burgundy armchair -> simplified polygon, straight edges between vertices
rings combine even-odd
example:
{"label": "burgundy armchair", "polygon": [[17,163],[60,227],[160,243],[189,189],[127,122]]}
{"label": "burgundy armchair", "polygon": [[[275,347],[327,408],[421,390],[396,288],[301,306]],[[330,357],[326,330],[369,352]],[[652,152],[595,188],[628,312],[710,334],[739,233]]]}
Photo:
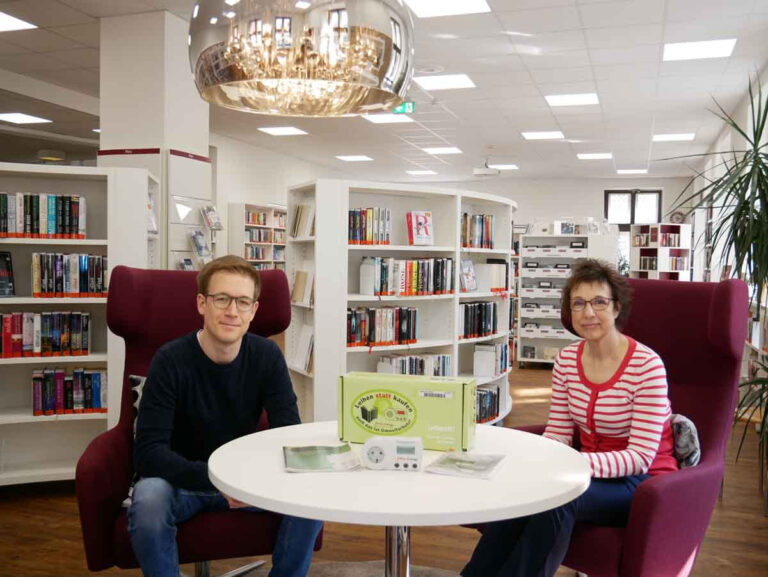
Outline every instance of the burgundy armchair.
{"label": "burgundy armchair", "polygon": [[[88,568],[95,572],[115,565],[121,568],[138,568],[127,533],[126,510],[121,505],[126,496],[133,477],[133,425],[136,413],[128,380],[128,375],[146,375],[153,355],[162,344],[202,326],[202,319],[196,308],[197,272],[148,270],[118,266],[112,271],[107,308],[107,322],[110,329],[125,340],[126,353],[119,421],[114,428],[96,437],[88,446],[78,462],[76,472],[76,490]],[[211,560],[271,554],[281,516],[267,512],[246,514],[235,510],[201,514],[179,526],[177,537],[180,563],[203,563]],[[248,330],[262,336],[270,336],[285,330],[290,322],[291,309],[287,279],[283,271],[261,271],[262,286],[258,310]],[[267,418],[263,413],[259,428],[267,427]]]}
{"label": "burgundy armchair", "polygon": [[[713,512],[723,479],[725,451],[734,414],[748,315],[748,297],[746,284],[738,280],[710,283],[631,279],[630,283],[634,291],[631,313],[623,332],[656,351],[666,365],[672,411],[689,417],[697,427],[701,448],[701,460],[698,466],[651,478],[642,483],[635,493],[627,526],[621,529],[580,523],[576,525],[564,564],[591,577],[684,577],[690,574]],[[572,330],[568,309],[563,308],[562,320],[565,327]],[[521,427],[531,432],[543,432],[544,427]]]}

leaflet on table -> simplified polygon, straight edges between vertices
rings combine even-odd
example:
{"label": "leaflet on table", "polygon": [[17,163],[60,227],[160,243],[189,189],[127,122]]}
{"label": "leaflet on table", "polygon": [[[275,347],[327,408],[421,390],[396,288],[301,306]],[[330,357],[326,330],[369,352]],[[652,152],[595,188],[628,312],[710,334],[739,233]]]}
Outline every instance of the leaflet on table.
{"label": "leaflet on table", "polygon": [[445,453],[427,467],[425,471],[430,473],[459,476],[473,477],[487,479],[491,477],[504,457],[504,455],[492,455],[461,452],[456,452],[450,451]]}
{"label": "leaflet on table", "polygon": [[351,450],[349,443],[338,445],[283,446],[285,470],[289,472],[322,472],[349,471],[362,468],[358,458]]}

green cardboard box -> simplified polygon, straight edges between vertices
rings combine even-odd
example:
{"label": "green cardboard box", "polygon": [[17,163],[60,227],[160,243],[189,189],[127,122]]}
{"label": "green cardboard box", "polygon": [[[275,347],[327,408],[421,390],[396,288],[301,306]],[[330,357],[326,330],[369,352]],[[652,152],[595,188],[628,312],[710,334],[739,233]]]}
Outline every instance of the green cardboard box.
{"label": "green cardboard box", "polygon": [[339,436],[342,441],[361,443],[376,435],[421,437],[424,449],[435,450],[471,450],[474,444],[476,399],[476,383],[474,378],[434,377],[358,372],[352,372],[339,377]]}

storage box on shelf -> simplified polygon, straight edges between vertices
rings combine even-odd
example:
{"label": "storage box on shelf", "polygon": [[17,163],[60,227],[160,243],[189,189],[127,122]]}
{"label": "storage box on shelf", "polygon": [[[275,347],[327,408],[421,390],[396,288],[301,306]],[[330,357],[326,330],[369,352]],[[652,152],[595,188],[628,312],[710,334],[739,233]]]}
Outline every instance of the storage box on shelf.
{"label": "storage box on shelf", "polygon": [[[473,373],[474,344],[507,343],[509,306],[508,291],[489,286],[479,292],[462,294],[459,290],[458,264],[462,257],[484,265],[488,258],[500,259],[505,267],[509,256],[511,215],[516,205],[509,199],[476,193],[416,186],[332,180],[322,180],[288,189],[289,230],[297,229],[295,237],[288,240],[288,277],[292,283],[297,271],[313,271],[315,303],[311,309],[296,307],[286,341],[288,361],[299,396],[304,398],[301,416],[307,420],[335,419],[338,411],[336,381],[345,372],[431,368],[450,376]],[[460,305],[470,302],[497,302],[497,332],[480,337],[459,339]],[[488,245],[461,249],[460,224],[463,213],[494,215],[493,248]],[[432,219],[431,245],[409,245],[407,213],[430,211]],[[483,378],[481,387],[500,387],[499,419],[509,412],[511,405],[505,373]],[[395,317],[409,320],[415,309],[415,335],[403,339],[389,322]],[[302,350],[310,331],[319,338],[313,340],[311,372],[295,362],[306,357]],[[384,332],[372,333],[370,340],[361,340],[360,319],[385,327]],[[370,243],[361,244],[363,208],[370,228],[364,238]],[[294,227],[297,219],[306,225]],[[315,215],[307,221],[306,211]]]}
{"label": "storage box on shelf", "polygon": [[287,234],[286,225],[287,217],[286,208],[279,206],[263,206],[239,203],[229,203],[229,250],[235,254],[239,253],[259,270],[274,269],[285,270],[285,258]]}
{"label": "storage box on shelf", "polygon": [[[562,327],[560,320],[562,291],[576,261],[581,258],[598,258],[612,263],[616,261],[617,240],[614,234],[525,234],[520,237],[520,277],[518,289],[518,315],[516,331],[516,363],[541,363],[552,364],[560,349],[578,338]],[[541,224],[542,230],[561,230],[562,226],[546,226]]]}
{"label": "storage box on shelf", "polygon": [[651,225],[631,225],[630,277],[635,278],[643,278],[691,281],[691,224],[670,224],[662,223]]}
{"label": "storage box on shelf", "polygon": [[[10,252],[13,264],[15,296],[0,298],[0,314],[27,313],[37,314],[65,312],[88,313],[89,348],[87,354],[67,354],[60,350],[60,356],[24,356],[0,359],[0,444],[3,448],[0,463],[0,485],[56,480],[73,479],[77,459],[92,438],[117,422],[124,350],[122,341],[109,332],[106,325],[106,297],[99,296],[37,297],[33,295],[32,261],[34,253],[88,254],[106,257],[105,281],[114,266],[120,264],[146,268],[150,259],[161,260],[161,250],[148,234],[147,209],[151,194],[157,194],[157,182],[146,170],[125,168],[91,168],[23,165],[0,163],[0,192],[33,195],[58,195],[85,199],[85,238],[26,237],[0,238],[0,251]],[[107,380],[106,411],[62,412],[39,416],[33,414],[33,371],[62,368],[68,377],[81,368],[87,370],[106,369],[107,375],[118,375]],[[42,220],[38,211],[37,235],[47,234],[40,227]],[[78,291],[80,295],[90,295],[92,291]]]}

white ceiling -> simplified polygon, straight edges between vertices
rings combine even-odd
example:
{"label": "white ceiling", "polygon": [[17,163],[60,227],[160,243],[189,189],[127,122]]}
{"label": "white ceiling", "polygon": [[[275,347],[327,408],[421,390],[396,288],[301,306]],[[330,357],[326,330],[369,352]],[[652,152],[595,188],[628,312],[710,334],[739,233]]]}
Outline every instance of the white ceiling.
{"label": "white ceiling", "polygon": [[[710,111],[713,97],[727,110],[732,110],[745,94],[749,75],[764,67],[768,53],[768,0],[488,0],[492,13],[416,20],[416,75],[432,72],[469,74],[478,88],[427,93],[414,84],[408,98],[416,102],[415,124],[374,125],[360,118],[330,119],[288,119],[252,115],[211,108],[211,131],[350,173],[354,177],[383,180],[470,180],[472,169],[486,162],[518,164],[521,170],[504,174],[513,178],[550,177],[614,177],[616,168],[649,168],[649,176],[672,176],[690,173],[682,161],[654,162],[663,157],[706,152],[722,126]],[[166,9],[186,19],[195,0],[0,0],[0,10],[39,25],[40,29],[0,33],[0,68],[59,85],[92,96],[98,96],[99,17]],[[731,38],[739,39],[731,58],[662,63],[663,43]],[[600,105],[550,109],[543,95],[597,91]],[[98,120],[83,114],[80,125],[48,125],[45,130],[85,136]],[[255,129],[270,126],[295,125],[310,133],[306,137],[271,137]],[[23,111],[34,114],[38,102],[0,91],[0,108],[27,106]],[[524,141],[520,131],[561,130],[568,141]],[[651,134],[694,132],[697,138],[691,143],[651,143]],[[463,155],[436,157],[421,152],[422,147],[451,145],[463,149]],[[614,160],[578,161],[578,152],[613,152]],[[333,158],[345,154],[364,154],[374,158],[374,162],[349,164]],[[432,169],[439,173],[437,177],[408,177],[405,170]]]}

